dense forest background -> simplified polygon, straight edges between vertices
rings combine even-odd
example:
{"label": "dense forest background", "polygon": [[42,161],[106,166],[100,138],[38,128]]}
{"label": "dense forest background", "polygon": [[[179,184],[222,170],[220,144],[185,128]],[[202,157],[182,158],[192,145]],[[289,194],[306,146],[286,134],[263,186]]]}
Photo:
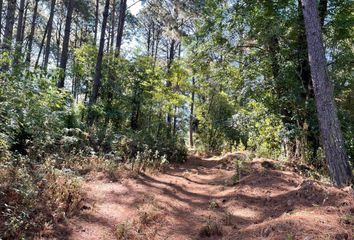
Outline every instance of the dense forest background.
{"label": "dense forest background", "polygon": [[[69,161],[79,166],[88,157],[96,156],[111,160],[108,165],[124,162],[146,162],[147,166],[185,161],[188,149],[198,152],[211,154],[247,150],[258,156],[307,164],[322,174],[328,174],[315,101],[315,96],[311,74],[301,0],[258,1],[250,0],[205,0],[201,1],[183,0],[150,0],[142,1],[112,0],[0,0],[0,180],[12,184],[22,198],[35,198],[39,193],[30,191],[42,178],[35,171],[64,171]],[[319,0],[318,6],[328,74],[334,88],[334,96],[349,162],[354,165],[354,118],[353,37],[354,5],[352,0]],[[20,226],[23,216],[11,210],[9,214],[14,217],[13,232]]]}

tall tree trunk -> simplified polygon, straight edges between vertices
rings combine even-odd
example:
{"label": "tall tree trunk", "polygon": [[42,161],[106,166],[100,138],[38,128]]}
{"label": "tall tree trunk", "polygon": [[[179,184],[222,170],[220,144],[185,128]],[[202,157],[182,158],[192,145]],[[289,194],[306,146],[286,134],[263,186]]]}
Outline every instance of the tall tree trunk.
{"label": "tall tree trunk", "polygon": [[0,44],[1,42],[2,28],[3,28],[2,23],[2,16],[3,4],[3,0],[0,0]]}
{"label": "tall tree trunk", "polygon": [[76,49],[78,46],[78,40],[79,40],[78,38],[79,34],[78,33],[79,29],[77,21],[75,24],[74,42],[74,48]]}
{"label": "tall tree trunk", "polygon": [[[114,51],[114,39],[115,35],[114,31],[115,27],[116,4],[116,0],[113,0],[112,7],[111,18],[111,22],[110,31],[109,29],[110,35],[108,40],[107,49],[108,54],[111,49],[113,53]],[[112,103],[114,95],[113,93],[113,89],[114,88],[110,87],[108,89],[106,101],[107,102],[106,109],[106,113],[108,113],[105,117],[105,124],[107,127],[109,123],[112,110]],[[115,79],[114,71],[110,70],[109,72],[108,81],[109,86],[113,86]]]}
{"label": "tall tree trunk", "polygon": [[[271,62],[271,68],[273,76],[276,82],[278,81],[280,70],[278,55],[280,51],[279,41],[278,37],[273,35],[270,39],[268,45],[268,49]],[[277,94],[281,94],[281,89],[280,91],[279,87],[276,87]],[[277,82],[276,85],[278,85]]]}
{"label": "tall tree trunk", "polygon": [[169,72],[171,68],[175,58],[175,50],[176,40],[174,39],[172,39],[170,46],[168,58],[168,67],[167,65],[168,70]]}
{"label": "tall tree trunk", "polygon": [[155,69],[157,60],[157,56],[160,42],[161,34],[160,30],[158,30],[156,36],[155,40],[154,38],[155,45],[155,49],[152,49],[153,52],[154,50],[154,54],[152,54],[154,59],[154,64],[153,68]]}
{"label": "tall tree trunk", "polygon": [[178,58],[181,59],[182,47],[182,42],[179,42],[178,51]]}
{"label": "tall tree trunk", "polygon": [[195,92],[195,79],[193,76],[192,81],[192,85],[191,102],[190,110],[189,127],[189,143],[190,147],[194,148],[193,133],[193,128],[194,114],[194,110]]}
{"label": "tall tree trunk", "polygon": [[155,39],[155,24],[156,23],[152,22],[152,40],[150,46],[151,44],[151,56],[154,57],[155,51],[155,45],[157,38],[157,36]]}
{"label": "tall tree trunk", "polygon": [[57,84],[58,88],[64,88],[65,78],[65,74],[67,65],[69,50],[70,35],[71,31],[72,18],[74,7],[75,1],[77,0],[70,0],[69,2],[68,0],[67,13],[65,26],[63,44],[61,57],[60,66],[59,66],[62,70],[63,71]]}
{"label": "tall tree trunk", "polygon": [[301,152],[301,158],[304,159],[305,155],[305,148],[307,147],[313,151],[311,155],[309,155],[309,159],[311,163],[315,163],[317,158],[317,152],[318,132],[315,131],[317,124],[312,119],[316,118],[316,113],[314,108],[311,103],[313,102],[314,98],[313,87],[311,79],[311,74],[310,67],[308,59],[308,54],[305,30],[301,4],[301,0],[298,0],[298,9],[299,33],[297,39],[297,51],[298,57],[297,70],[300,84],[302,85],[302,91],[299,97],[300,98],[303,111],[300,111],[301,117],[298,124],[302,129],[304,133],[301,140],[302,143],[299,145],[302,149],[297,149],[297,151]]}
{"label": "tall tree trunk", "polygon": [[116,7],[116,0],[113,0],[112,13],[111,12],[112,17],[111,22],[111,40],[110,45],[111,49],[113,49],[114,43],[115,33],[114,29],[115,25]]}
{"label": "tall tree trunk", "polygon": [[[92,91],[89,101],[89,107],[92,107],[97,101],[99,90],[101,84],[102,70],[102,63],[104,51],[105,41],[105,35],[107,24],[109,10],[110,0],[106,0],[103,15],[103,20],[102,24],[100,42],[96,65],[95,70],[95,75],[93,84]],[[93,117],[91,110],[89,113],[88,120],[89,125],[92,125],[94,120]]]}
{"label": "tall tree trunk", "polygon": [[39,48],[40,46],[39,52],[37,56],[37,59],[35,64],[35,68],[37,68],[39,64],[39,62],[42,52],[44,45],[44,41],[45,43],[46,36],[48,29],[48,25],[47,23],[45,30],[45,32],[44,32]]}
{"label": "tall tree trunk", "polygon": [[38,6],[39,0],[35,0],[35,4],[34,6],[32,20],[30,33],[28,39],[28,46],[26,58],[26,63],[29,64],[30,64],[32,51],[34,35],[35,33],[36,24],[38,12]]}
{"label": "tall tree trunk", "polygon": [[[172,65],[174,61],[175,55],[175,48],[176,40],[172,38],[171,43],[169,46],[169,50],[167,52],[168,63],[167,64],[167,69],[168,73],[170,72]],[[167,114],[168,136],[170,133],[171,135],[172,125],[172,117],[170,111],[171,113],[172,109],[169,109],[169,111]],[[166,87],[168,88],[172,88],[172,84],[170,80],[167,80],[166,83]]]}
{"label": "tall tree trunk", "polygon": [[[169,50],[167,52],[168,63],[167,64],[167,70],[169,73],[172,66],[175,56],[175,44],[176,42],[173,38],[170,45],[167,45],[167,50],[169,46]],[[169,130],[169,134],[172,128],[171,127],[172,121],[172,117],[170,113],[171,112],[171,108],[169,112],[167,115],[167,123]],[[167,80],[166,83],[166,87],[171,89],[172,85],[171,81]]]}
{"label": "tall tree trunk", "polygon": [[25,6],[25,0],[20,0],[20,3],[18,17],[17,29],[16,36],[16,47],[18,48],[22,47],[22,32],[24,25],[23,26],[23,21]]}
{"label": "tall tree trunk", "polygon": [[52,0],[51,2],[50,15],[48,21],[48,29],[46,42],[44,58],[43,65],[44,68],[47,69],[49,60],[49,57],[51,49],[51,40],[52,36],[53,22],[55,10],[56,0]]}
{"label": "tall tree trunk", "polygon": [[[177,132],[177,125],[178,119],[177,121],[178,115],[177,117],[178,110],[179,110],[177,106],[175,104],[175,110],[173,126],[173,135],[175,136]],[[181,56],[181,44],[182,46],[181,42],[179,42],[178,47],[178,57],[180,60]],[[174,91],[180,91],[179,83],[177,83],[177,84],[174,89],[176,90]]]}
{"label": "tall tree trunk", "polygon": [[117,32],[116,47],[116,56],[120,56],[120,54],[122,42],[124,30],[125,21],[126,17],[127,1],[128,0],[121,0],[120,4],[119,19]]}
{"label": "tall tree trunk", "polygon": [[95,18],[94,33],[94,43],[96,46],[97,42],[98,29],[99,17],[99,4],[100,4],[99,0],[96,0],[95,13]]}
{"label": "tall tree trunk", "polygon": [[149,25],[147,35],[147,53],[148,57],[150,55],[151,43],[152,42],[151,39],[151,28]]}
{"label": "tall tree trunk", "polygon": [[344,186],[349,185],[352,181],[352,176],[345,147],[345,145],[338,118],[336,105],[334,99],[333,87],[329,79],[325,55],[325,51],[322,38],[320,21],[317,6],[317,1],[311,0],[302,0],[303,11],[306,33],[310,65],[312,78],[314,89],[318,118],[319,120],[322,140],[329,171],[332,180],[336,186]]}
{"label": "tall tree trunk", "polygon": [[[60,52],[61,36],[63,21],[63,20],[61,17],[58,21],[58,24],[56,34],[56,44],[58,51],[59,52]],[[58,68],[60,64],[60,54],[57,54],[56,65]]]}
{"label": "tall tree trunk", "polygon": [[131,129],[135,131],[139,129],[139,124],[140,106],[141,105],[140,100],[140,86],[141,88],[139,81],[138,81],[134,83],[134,87],[132,100],[131,105],[132,107],[130,119],[130,125]]}
{"label": "tall tree trunk", "polygon": [[22,44],[25,38],[25,35],[26,25],[28,14],[29,5],[29,1],[27,1],[24,12],[22,28],[21,37],[20,42],[21,40]]}
{"label": "tall tree trunk", "polygon": [[25,6],[25,0],[20,0],[19,10],[18,17],[17,27],[16,36],[15,50],[14,59],[14,65],[13,63],[14,69],[17,69],[18,67],[19,59],[21,55],[22,47],[22,43],[23,39],[22,35],[24,26],[23,22]]}
{"label": "tall tree trunk", "polygon": [[110,45],[111,47],[110,42],[112,33],[111,29],[112,31],[111,27],[108,22],[109,22],[107,19],[107,28],[106,26],[107,30],[106,32],[107,36],[107,43],[106,52],[109,53],[110,49]]}
{"label": "tall tree trunk", "polygon": [[4,36],[2,45],[2,49],[5,50],[11,50],[12,41],[13,37],[13,32],[15,20],[16,4],[16,0],[9,0],[8,3],[6,17],[6,21],[4,31]]}
{"label": "tall tree trunk", "polygon": [[173,125],[173,136],[175,136],[177,132],[177,120],[178,122],[177,118],[178,120],[177,116],[178,112],[178,107],[176,106],[174,106],[174,110]]}

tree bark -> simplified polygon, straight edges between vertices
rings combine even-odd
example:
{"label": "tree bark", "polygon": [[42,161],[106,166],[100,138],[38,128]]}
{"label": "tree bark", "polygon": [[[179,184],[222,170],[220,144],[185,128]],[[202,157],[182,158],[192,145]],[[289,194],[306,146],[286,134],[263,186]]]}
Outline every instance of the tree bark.
{"label": "tree bark", "polygon": [[322,38],[320,21],[317,6],[317,1],[313,0],[302,0],[303,11],[307,41],[310,67],[311,65],[311,73],[314,89],[316,103],[317,113],[319,121],[323,146],[329,171],[331,178],[335,185],[340,187],[343,186],[350,185],[352,181],[352,176],[345,147],[345,145],[338,118],[336,105],[334,99],[333,87],[329,79],[326,62],[325,51]]}
{"label": "tree bark", "polygon": [[26,4],[24,12],[22,28],[21,37],[20,41],[22,42],[22,45],[25,38],[25,36],[26,24],[28,15],[29,1],[27,1]]}
{"label": "tree bark", "polygon": [[110,45],[111,47],[110,42],[112,33],[112,29],[109,22],[111,21],[107,20],[107,25],[106,29],[107,28],[106,32],[107,38],[106,36],[107,40],[107,44],[106,42],[107,47],[106,48],[106,52],[109,53],[110,49]]}
{"label": "tree bark", "polygon": [[57,83],[58,88],[64,88],[65,78],[65,74],[67,65],[69,49],[70,35],[71,31],[72,17],[74,8],[75,0],[68,0],[67,13],[65,26],[63,44],[61,57],[60,66],[59,66],[62,70],[63,72],[59,79],[58,84]]}
{"label": "tree bark", "polygon": [[147,54],[149,57],[150,53],[151,39],[151,28],[149,25],[147,35]]}
{"label": "tree bark", "polygon": [[15,20],[16,4],[16,0],[9,0],[8,2],[6,18],[5,26],[4,31],[4,36],[2,45],[2,49],[5,50],[11,50],[12,41],[13,37],[13,32]]}
{"label": "tree bark", "polygon": [[[97,101],[99,90],[101,84],[102,70],[102,63],[104,51],[105,41],[105,35],[107,24],[109,9],[110,0],[106,0],[103,15],[103,20],[102,24],[100,42],[96,65],[95,70],[95,74],[92,91],[89,101],[89,107],[93,106]],[[89,113],[88,120],[89,125],[92,125],[93,122],[93,118],[92,113]]]}
{"label": "tree bark", "polygon": [[25,4],[25,0],[21,0],[20,2],[19,9],[17,26],[16,37],[15,48],[14,61],[13,66],[15,70],[18,67],[19,59],[21,55],[22,47],[22,43],[23,39],[22,36],[24,25],[24,20],[23,22],[24,16]]}
{"label": "tree bark", "polygon": [[2,23],[2,16],[3,4],[3,0],[0,0],[0,42],[1,44],[2,26],[3,28]]}
{"label": "tree bark", "polygon": [[21,0],[20,3],[18,17],[17,29],[16,36],[16,45],[22,45],[21,39],[22,39],[21,35],[22,35],[23,22],[24,12],[25,4],[25,0]]}
{"label": "tree bark", "polygon": [[94,43],[96,46],[97,42],[98,29],[99,15],[99,0],[96,0],[95,15],[95,19],[94,34]]}
{"label": "tree bark", "polygon": [[42,38],[41,43],[39,47],[40,47],[39,52],[37,56],[37,59],[35,64],[35,68],[37,68],[39,64],[40,57],[42,53],[43,48],[46,36],[48,28],[48,24],[47,23],[45,30],[45,31]]}
{"label": "tree bark", "polygon": [[155,34],[155,24],[156,23],[152,22],[152,34],[151,39],[152,37],[151,41],[151,45],[150,43],[151,47],[151,55],[154,59],[155,49],[155,45],[156,41]]}
{"label": "tree bark", "polygon": [[141,104],[140,99],[140,95],[141,91],[140,87],[140,83],[141,82],[137,81],[134,83],[134,87],[132,100],[131,105],[132,107],[130,121],[130,125],[131,129],[135,131],[139,129],[139,124],[140,106]]}
{"label": "tree bark", "polygon": [[173,131],[173,136],[175,136],[177,132],[177,124],[178,120],[177,119],[178,111],[178,107],[176,106],[174,106],[174,110],[173,125],[173,129],[172,133]]}
{"label": "tree bark", "polygon": [[112,13],[111,12],[112,17],[111,22],[111,40],[110,45],[111,49],[113,49],[114,43],[115,33],[114,29],[115,25],[116,18],[115,20],[116,12],[116,0],[113,0]]}
{"label": "tree bark", "polygon": [[153,39],[155,40],[153,40],[155,44],[153,45],[156,45],[152,48],[156,48],[151,50],[155,53],[152,54],[154,59],[153,69],[154,68],[155,70],[157,60],[157,56],[160,42],[161,36],[161,32],[159,29],[156,34],[156,38]]}
{"label": "tree bark", "polygon": [[189,143],[190,147],[194,147],[193,133],[193,129],[194,113],[194,109],[195,93],[195,89],[194,91],[195,85],[195,79],[193,76],[192,81],[192,85],[191,102],[190,110],[189,127]]}
{"label": "tree bark", "polygon": [[117,32],[116,47],[116,56],[120,56],[120,54],[122,42],[124,30],[125,21],[126,17],[127,1],[128,0],[121,0],[120,4],[119,15],[119,19]]}
{"label": "tree bark", "polygon": [[174,39],[172,39],[169,51],[168,60],[168,64],[167,68],[169,72],[170,70],[175,58],[175,50],[176,40]]}
{"label": "tree bark", "polygon": [[[56,44],[58,51],[59,52],[60,52],[61,36],[63,21],[63,19],[61,18],[59,18],[56,30]],[[56,66],[59,67],[60,63],[60,55],[58,54],[56,61]]]}
{"label": "tree bark", "polygon": [[50,15],[48,21],[48,29],[46,43],[45,50],[45,54],[43,64],[44,69],[47,69],[48,65],[50,52],[51,48],[51,40],[52,36],[53,22],[55,10],[56,0],[52,0],[51,2]]}
{"label": "tree bark", "polygon": [[311,103],[314,102],[314,98],[313,87],[311,78],[311,74],[309,62],[305,29],[303,16],[301,4],[301,0],[298,0],[298,18],[299,30],[297,40],[297,53],[298,57],[297,66],[297,70],[299,81],[302,86],[302,91],[299,96],[303,110],[304,111],[300,111],[301,117],[298,125],[303,129],[303,135],[301,140],[302,144],[296,146],[301,146],[302,149],[297,149],[297,151],[301,152],[300,157],[302,160],[305,156],[305,147],[308,146],[308,149],[312,149],[312,154],[308,156],[311,163],[315,163],[317,158],[317,149],[318,135],[319,135],[315,130],[318,124],[312,119],[316,118],[316,113]]}
{"label": "tree bark", "polygon": [[[175,56],[175,48],[176,40],[172,39],[170,45],[167,45],[167,50],[169,47],[169,50],[167,52],[167,60],[168,58],[167,69],[168,73],[169,73],[173,63]],[[168,109],[170,110],[167,114],[166,122],[168,126],[169,135],[171,133],[172,127],[172,117],[170,113],[172,109]],[[166,87],[168,88],[172,88],[172,84],[170,80],[167,80],[166,83]]]}

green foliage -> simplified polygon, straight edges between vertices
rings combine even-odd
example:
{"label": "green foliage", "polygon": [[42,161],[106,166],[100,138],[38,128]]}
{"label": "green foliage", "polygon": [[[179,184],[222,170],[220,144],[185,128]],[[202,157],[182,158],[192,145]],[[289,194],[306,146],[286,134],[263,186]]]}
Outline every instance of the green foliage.
{"label": "green foliage", "polygon": [[228,101],[226,93],[216,93],[216,91],[213,91],[209,94],[212,95],[209,101],[209,103],[201,105],[198,109],[197,115],[197,119],[200,120],[197,133],[198,133],[198,139],[200,143],[206,146],[206,150],[210,152],[220,152],[225,146],[225,140],[234,140],[233,138],[238,136],[228,135],[228,133],[232,130],[230,126],[229,121],[234,111],[232,105]]}
{"label": "green foliage", "polygon": [[185,146],[183,142],[178,142],[178,139],[171,139],[159,137],[152,136],[147,132],[143,132],[139,133],[135,133],[129,136],[131,137],[123,136],[115,143],[114,148],[126,161],[135,163],[134,162],[138,161],[143,162],[150,162],[152,165],[156,163],[158,164],[162,163],[164,164],[168,162],[185,162],[187,155],[187,151]]}
{"label": "green foliage", "polygon": [[0,91],[0,110],[1,116],[0,127],[2,136],[7,142],[11,150],[21,153],[39,152],[49,145],[54,143],[62,135],[62,131],[66,125],[66,121],[72,113],[72,101],[67,92],[58,90],[55,84],[57,77],[56,73],[47,74],[38,70],[33,71],[24,71],[21,75],[13,76],[4,76],[3,81],[3,86]]}
{"label": "green foliage", "polygon": [[[241,117],[243,126],[242,132],[248,132],[248,140],[247,145],[256,151],[260,155],[265,157],[276,158],[280,156],[281,136],[281,130],[283,129],[283,125],[279,118],[275,115],[270,113],[261,103],[253,102],[249,102],[245,107],[245,109],[240,111],[240,116],[234,116],[234,118],[237,122],[239,117]],[[239,127],[239,123],[236,123]]]}
{"label": "green foliage", "polygon": [[[196,33],[187,39],[190,66],[198,77],[198,95],[197,120],[199,124],[198,134],[199,142],[205,150],[218,151],[227,147],[231,150],[233,145],[243,145],[256,151],[261,155],[270,157],[303,158],[318,167],[325,163],[320,154],[319,131],[309,68],[302,12],[296,1],[281,0],[276,2],[248,1],[238,1],[230,2],[210,0],[206,2],[196,21]],[[350,27],[346,27],[352,18],[352,14],[348,14],[351,8],[348,2],[331,1],[329,4],[324,29],[331,78],[335,84],[336,96],[350,158],[353,159],[352,141],[353,131],[352,110],[353,82],[350,72],[353,58],[349,40],[353,33]],[[211,121],[213,114],[223,120],[216,124]],[[220,93],[226,96],[223,104],[218,104]],[[220,113],[213,112],[213,107],[220,109]],[[231,113],[226,109],[222,109],[229,104]],[[221,129],[225,129],[223,134],[219,133]],[[215,139],[209,142],[210,136]],[[209,119],[208,123],[203,119]]]}

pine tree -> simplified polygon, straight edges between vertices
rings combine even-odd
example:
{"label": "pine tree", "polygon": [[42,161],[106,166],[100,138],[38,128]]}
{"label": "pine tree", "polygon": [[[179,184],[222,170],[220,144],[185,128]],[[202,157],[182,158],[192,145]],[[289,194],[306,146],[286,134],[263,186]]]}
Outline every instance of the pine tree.
{"label": "pine tree", "polygon": [[329,79],[325,55],[325,50],[323,44],[321,29],[319,14],[317,8],[317,1],[309,0],[302,0],[302,5],[307,39],[308,47],[309,59],[314,90],[318,117],[320,125],[321,135],[328,167],[332,181],[338,186],[345,186],[350,184],[352,180],[352,177],[344,142],[339,120],[338,118],[337,109],[334,99],[333,87]]}
{"label": "pine tree", "polygon": [[65,26],[63,44],[61,56],[60,65],[59,67],[63,70],[62,74],[57,84],[58,88],[64,88],[65,78],[67,65],[69,54],[69,45],[71,33],[71,29],[72,19],[75,3],[76,0],[70,0],[68,1],[67,10],[66,21]]}

